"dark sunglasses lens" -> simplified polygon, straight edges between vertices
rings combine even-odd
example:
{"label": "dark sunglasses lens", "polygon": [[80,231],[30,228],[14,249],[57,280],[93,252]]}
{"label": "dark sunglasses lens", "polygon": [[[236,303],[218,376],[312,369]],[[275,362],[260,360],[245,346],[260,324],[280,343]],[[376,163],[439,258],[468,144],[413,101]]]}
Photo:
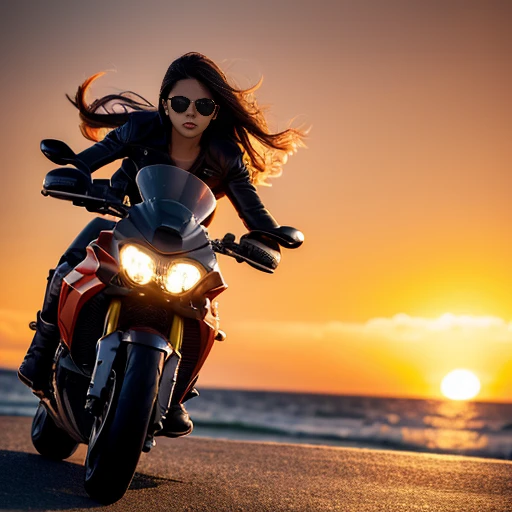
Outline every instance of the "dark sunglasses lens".
{"label": "dark sunglasses lens", "polygon": [[189,99],[183,96],[175,96],[171,98],[171,108],[177,113],[182,113],[186,111],[190,103]]}
{"label": "dark sunglasses lens", "polygon": [[212,99],[202,98],[204,99],[199,99],[195,101],[195,105],[198,113],[204,116],[209,116],[214,113],[215,107],[215,103]]}

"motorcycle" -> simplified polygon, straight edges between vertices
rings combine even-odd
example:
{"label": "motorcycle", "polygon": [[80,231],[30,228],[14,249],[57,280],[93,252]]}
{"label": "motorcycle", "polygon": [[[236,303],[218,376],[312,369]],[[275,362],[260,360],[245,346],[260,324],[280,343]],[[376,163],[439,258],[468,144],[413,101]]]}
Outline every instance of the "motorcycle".
{"label": "motorcycle", "polygon": [[33,421],[31,434],[33,445],[40,454],[58,460],[70,457],[81,443],[88,444],[84,486],[90,497],[101,503],[110,504],[122,498],[130,484],[142,452],[151,450],[171,402],[177,378],[183,368],[183,353],[192,354],[194,363],[187,368],[189,393],[215,341],[223,341],[225,336],[219,325],[217,296],[227,288],[217,262],[216,254],[223,254],[248,263],[258,270],[272,273],[279,262],[279,252],[270,248],[276,243],[291,249],[302,244],[302,233],[283,226],[278,233],[252,233],[236,244],[234,235],[228,234],[222,239],[211,240],[204,225],[216,208],[215,197],[207,185],[190,173],[170,165],[152,165],[139,170],[136,180],[143,202],[129,207],[106,180],[93,180],[71,149],[61,141],[46,140],[41,143],[41,150],[52,162],[73,167],[62,167],[48,172],[43,183],[42,195],[70,201],[92,212],[113,215],[119,219],[112,230],[105,230],[87,246],[85,258],[64,277],[60,295],[58,321],[61,339],[55,355],[49,390],[39,394],[40,402]]}

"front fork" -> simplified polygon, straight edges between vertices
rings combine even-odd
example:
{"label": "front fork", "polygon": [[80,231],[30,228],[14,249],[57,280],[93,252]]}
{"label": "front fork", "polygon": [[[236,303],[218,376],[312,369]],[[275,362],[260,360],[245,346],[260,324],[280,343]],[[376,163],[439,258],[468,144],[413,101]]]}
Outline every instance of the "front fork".
{"label": "front fork", "polygon": [[129,331],[125,333],[116,330],[121,310],[121,300],[113,299],[109,307],[105,322],[104,336],[98,342],[96,360],[90,383],[85,406],[92,414],[96,415],[100,413],[103,408],[109,386],[109,379],[113,378],[113,366],[118,349],[122,342],[143,344],[165,353],[165,360],[159,388],[156,406],[153,414],[152,423],[157,430],[160,425],[163,417],[169,408],[180,362],[184,328],[183,318],[178,315],[174,315],[169,338],[170,346],[164,338],[158,335],[141,331]]}

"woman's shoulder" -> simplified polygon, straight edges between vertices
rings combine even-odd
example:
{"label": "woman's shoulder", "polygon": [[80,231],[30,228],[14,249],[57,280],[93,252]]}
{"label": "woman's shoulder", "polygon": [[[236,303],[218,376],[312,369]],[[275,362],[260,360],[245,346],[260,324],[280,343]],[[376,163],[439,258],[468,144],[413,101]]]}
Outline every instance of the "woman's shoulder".
{"label": "woman's shoulder", "polygon": [[243,178],[244,180],[249,179],[248,170],[244,162],[244,154],[237,142],[231,139],[217,139],[210,140],[209,150],[207,157],[206,164],[212,169],[216,170],[219,175],[224,180],[230,181],[234,179]]}
{"label": "woman's shoulder", "polygon": [[163,126],[161,122],[160,116],[157,111],[146,111],[142,112],[135,112],[131,113],[128,121],[125,126],[126,128],[126,141],[136,143],[160,134],[163,133]]}

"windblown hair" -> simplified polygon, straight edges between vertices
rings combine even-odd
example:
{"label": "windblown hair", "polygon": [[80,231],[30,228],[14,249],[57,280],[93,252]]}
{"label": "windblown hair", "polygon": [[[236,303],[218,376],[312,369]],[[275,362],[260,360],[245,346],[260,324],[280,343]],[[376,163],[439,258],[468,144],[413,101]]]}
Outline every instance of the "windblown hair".
{"label": "windblown hair", "polygon": [[95,100],[91,104],[87,104],[85,98],[87,92],[93,82],[97,79],[105,74],[105,72],[100,72],[86,79],[78,88],[74,99],[66,94],[67,99],[79,110],[79,115],[81,122],[79,126],[84,137],[94,142],[98,142],[104,138],[108,132],[122,125],[127,122],[130,114],[136,111],[157,111],[156,107],[140,95],[130,91],[126,91],[119,94],[111,94]]}
{"label": "windblown hair", "polygon": [[232,141],[239,145],[244,155],[244,161],[250,173],[253,183],[268,185],[267,178],[279,176],[288,157],[300,147],[305,147],[304,141],[307,131],[297,128],[291,128],[275,133],[269,131],[265,117],[254,96],[254,92],[261,86],[262,78],[250,89],[239,89],[229,84],[225,75],[215,63],[200,53],[190,52],[172,62],[165,75],[160,89],[158,109],[142,97],[130,91],[109,95],[96,100],[88,106],[85,100],[85,95],[92,82],[105,73],[99,73],[90,77],[79,87],[74,100],[67,96],[70,101],[79,109],[81,122],[80,128],[84,136],[93,141],[99,141],[112,129],[125,123],[132,111],[158,111],[166,127],[170,132],[171,124],[163,109],[163,104],[177,81],[189,78],[196,79],[208,88],[220,108],[216,120],[212,121],[201,137],[201,145],[208,149],[208,143],[212,138]]}

